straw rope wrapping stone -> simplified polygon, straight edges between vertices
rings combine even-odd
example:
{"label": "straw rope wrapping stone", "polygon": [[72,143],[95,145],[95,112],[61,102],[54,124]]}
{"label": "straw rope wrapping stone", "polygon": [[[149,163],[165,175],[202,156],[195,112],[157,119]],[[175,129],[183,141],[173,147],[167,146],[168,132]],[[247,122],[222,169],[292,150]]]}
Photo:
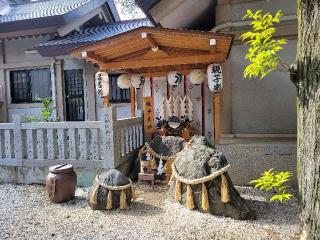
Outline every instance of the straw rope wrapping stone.
{"label": "straw rope wrapping stone", "polygon": [[98,191],[100,187],[102,187],[108,190],[108,194],[107,198],[106,209],[112,209],[112,191],[121,191],[120,198],[120,209],[125,209],[127,208],[126,197],[124,190],[131,188],[131,192],[132,200],[135,201],[135,193],[133,187],[132,181],[129,179],[130,183],[122,186],[112,186],[104,184],[101,182],[98,176],[96,176],[95,181],[98,183],[94,190],[94,193],[93,193],[91,198],[90,201],[91,204],[97,204]]}
{"label": "straw rope wrapping stone", "polygon": [[176,180],[175,197],[176,201],[180,202],[181,200],[181,183],[183,183],[187,185],[187,192],[186,207],[189,209],[194,209],[194,205],[192,189],[190,185],[194,185],[201,184],[202,188],[202,209],[206,211],[210,210],[209,209],[209,205],[208,194],[205,184],[205,183],[212,180],[217,177],[221,175],[221,201],[225,203],[230,201],[229,193],[228,190],[228,186],[226,178],[223,174],[229,169],[230,165],[230,164],[211,174],[207,176],[201,178],[195,179],[188,179],[181,176],[177,173],[177,170],[175,165],[173,162],[172,167],[172,175],[170,180],[169,185],[174,177]]}

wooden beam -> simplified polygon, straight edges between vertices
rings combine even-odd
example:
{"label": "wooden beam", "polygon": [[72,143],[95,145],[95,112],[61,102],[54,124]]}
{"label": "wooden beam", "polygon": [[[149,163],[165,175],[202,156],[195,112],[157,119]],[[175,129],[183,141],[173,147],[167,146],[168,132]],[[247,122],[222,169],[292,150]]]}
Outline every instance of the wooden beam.
{"label": "wooden beam", "polygon": [[171,56],[169,55],[164,51],[160,49],[156,51],[149,50],[146,54],[139,58],[142,59],[156,59],[167,58]]}
{"label": "wooden beam", "polygon": [[124,54],[116,57],[117,58],[112,58],[112,61],[122,61],[132,58],[139,56],[143,56],[145,54],[149,51],[149,48],[145,48],[143,49],[142,49],[135,51]]}
{"label": "wooden beam", "polygon": [[217,43],[216,39],[210,39],[209,42],[210,48],[210,52],[211,54],[215,54],[216,52],[216,47]]}
{"label": "wooden beam", "polygon": [[83,51],[81,54],[81,56],[82,58],[97,64],[100,65],[108,62],[107,59],[100,56],[92,52]]}
{"label": "wooden beam", "polygon": [[221,139],[221,94],[219,93],[214,93],[213,102],[214,100],[213,106],[214,104],[214,140],[215,144],[219,144]]}
{"label": "wooden beam", "polygon": [[131,117],[136,117],[136,99],[135,92],[135,88],[131,86],[130,89],[130,101],[131,113]]}
{"label": "wooden beam", "polygon": [[134,41],[129,40],[132,38],[128,38],[127,41],[128,42],[123,42],[115,43],[111,45],[105,45],[105,46],[100,48],[99,51],[93,51],[97,54],[101,56],[105,56],[117,54],[128,53],[144,48],[148,47],[148,46],[143,40],[139,39],[138,39]]}
{"label": "wooden beam", "polygon": [[225,60],[225,56],[222,54],[217,54],[213,55],[199,55],[189,56],[173,57],[157,59],[143,59],[127,61],[113,62],[103,64],[103,67],[108,70],[114,71],[115,70],[135,69],[142,68],[152,67],[171,66],[175,66],[187,64],[196,64],[216,62],[216,63],[221,62]]}
{"label": "wooden beam", "polygon": [[[137,74],[148,77],[160,77],[167,76],[169,71],[171,70],[169,70],[167,71],[145,72],[130,72],[133,74]],[[194,68],[191,68],[187,70],[179,70],[179,72],[180,72],[184,75],[189,75],[191,70]],[[201,69],[205,74],[206,72],[207,68],[201,68]]]}
{"label": "wooden beam", "polygon": [[141,34],[141,38],[146,39],[152,50],[152,51],[156,52],[157,51],[159,47],[157,42],[146,32],[142,32]]}
{"label": "wooden beam", "polygon": [[228,42],[229,45],[234,37],[234,35],[230,34],[207,32],[190,31],[186,30],[160,28],[156,27],[142,27],[123,33],[117,35],[98,42],[83,46],[72,51],[72,55],[79,55],[83,51],[98,50],[98,49],[120,44],[120,42],[126,42],[131,41],[128,39],[136,38],[137,34],[141,35],[141,32],[148,32],[154,36],[158,36],[154,38],[156,39],[160,35],[164,36],[164,38],[172,37],[176,36],[181,37],[185,39],[194,39],[190,42],[196,42],[201,39],[215,38],[222,42]]}
{"label": "wooden beam", "polygon": [[161,45],[161,50],[165,51],[166,52],[171,55],[190,55],[197,55],[210,54],[210,51],[208,50],[202,50],[191,48],[185,48],[170,46],[165,45]]}

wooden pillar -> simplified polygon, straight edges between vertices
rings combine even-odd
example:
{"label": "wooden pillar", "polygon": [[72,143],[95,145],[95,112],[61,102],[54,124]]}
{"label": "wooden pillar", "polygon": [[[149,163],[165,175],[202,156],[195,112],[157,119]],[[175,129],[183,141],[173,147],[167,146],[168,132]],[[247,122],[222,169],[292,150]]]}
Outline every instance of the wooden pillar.
{"label": "wooden pillar", "polygon": [[[109,97],[110,93],[108,95],[103,97],[103,107],[106,108],[110,107],[110,101]],[[99,69],[99,71],[104,72],[106,72],[106,69],[102,66],[100,64]]]}
{"label": "wooden pillar", "polygon": [[131,111],[131,117],[136,117],[136,95],[135,97],[136,92],[134,87],[130,87],[130,95]]}
{"label": "wooden pillar", "polygon": [[91,63],[85,62],[85,80],[87,83],[87,119],[85,120],[91,121],[95,121],[96,119],[96,107],[95,84],[95,77],[96,69]]}
{"label": "wooden pillar", "polygon": [[56,60],[54,65],[55,67],[55,80],[56,96],[55,96],[57,111],[57,116],[60,121],[64,121],[66,118],[65,109],[66,109],[65,105],[66,105],[65,95],[65,91],[63,73],[63,60]]}
{"label": "wooden pillar", "polygon": [[214,142],[215,144],[219,144],[221,139],[221,93],[214,93],[213,97],[214,113]]}
{"label": "wooden pillar", "polygon": [[[1,93],[0,94],[2,95],[0,101],[0,122],[8,122],[8,114],[7,103],[6,86],[7,86],[5,82],[5,69],[4,69],[0,67],[0,83],[1,87],[0,89]],[[0,64],[6,63],[5,62],[4,41],[5,40],[0,40]]]}
{"label": "wooden pillar", "polygon": [[108,96],[103,97],[103,104],[104,108],[106,108],[110,106],[109,95],[106,95]]}

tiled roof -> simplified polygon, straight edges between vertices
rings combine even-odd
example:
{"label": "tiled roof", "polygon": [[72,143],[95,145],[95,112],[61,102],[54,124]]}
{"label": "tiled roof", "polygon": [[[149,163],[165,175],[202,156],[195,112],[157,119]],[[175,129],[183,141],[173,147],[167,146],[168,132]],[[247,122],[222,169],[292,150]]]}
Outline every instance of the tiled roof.
{"label": "tiled roof", "polygon": [[1,15],[8,14],[6,13],[10,10],[10,6],[8,1],[6,0],[0,0],[0,15]]}
{"label": "tiled roof", "polygon": [[48,42],[44,43],[38,45],[37,48],[40,54],[44,56],[54,56],[68,54],[70,50],[84,45],[111,37],[140,27],[147,26],[153,26],[149,20],[145,19],[133,19],[135,20],[130,20],[110,23],[106,25],[93,27],[82,29],[78,32],[73,33],[65,36],[66,37],[58,37]]}
{"label": "tiled roof", "polygon": [[86,4],[92,0],[45,0],[47,1],[41,0],[37,1],[26,1],[22,4],[15,4],[11,6],[11,11],[7,14],[0,17],[0,23],[31,19],[55,16],[62,15]]}
{"label": "tiled roof", "polygon": [[101,6],[106,6],[111,16],[114,21],[119,20],[119,16],[112,0],[0,0],[0,3],[5,1],[10,2],[10,11],[5,12],[5,14],[0,15],[0,33],[4,33],[34,29],[52,27],[59,27],[67,24],[86,15]]}

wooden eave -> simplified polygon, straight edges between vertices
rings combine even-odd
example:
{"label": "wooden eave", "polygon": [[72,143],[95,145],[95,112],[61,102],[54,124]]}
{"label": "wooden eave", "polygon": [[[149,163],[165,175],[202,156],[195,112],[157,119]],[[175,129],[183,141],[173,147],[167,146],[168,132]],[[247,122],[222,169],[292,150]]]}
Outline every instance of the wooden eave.
{"label": "wooden eave", "polygon": [[161,28],[155,27],[142,27],[100,41],[83,46],[72,51],[71,55],[90,61],[99,65],[101,70],[109,72],[117,72],[140,73],[151,76],[162,75],[172,70],[189,71],[194,68],[198,68],[205,69],[208,64],[223,62],[227,59],[232,43],[234,36],[231,34],[224,34],[209,32],[193,31]]}

